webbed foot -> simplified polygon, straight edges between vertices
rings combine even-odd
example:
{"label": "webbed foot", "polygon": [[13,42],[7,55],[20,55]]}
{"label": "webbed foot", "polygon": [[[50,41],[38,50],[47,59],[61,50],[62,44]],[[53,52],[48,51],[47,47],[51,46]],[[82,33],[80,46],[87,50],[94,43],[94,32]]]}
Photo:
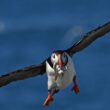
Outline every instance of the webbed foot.
{"label": "webbed foot", "polygon": [[48,106],[53,100],[53,98],[50,92],[48,92],[48,97],[47,98],[44,102],[43,106]]}

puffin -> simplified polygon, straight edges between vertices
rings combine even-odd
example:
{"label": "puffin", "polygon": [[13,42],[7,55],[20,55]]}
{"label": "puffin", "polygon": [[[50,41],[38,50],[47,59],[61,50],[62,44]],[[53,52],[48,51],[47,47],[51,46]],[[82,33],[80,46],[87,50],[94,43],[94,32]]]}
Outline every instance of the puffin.
{"label": "puffin", "polygon": [[46,61],[46,71],[48,79],[48,96],[46,100],[45,100],[43,105],[46,106],[44,105],[49,105],[52,100],[53,102],[53,98],[52,96],[56,93],[60,91],[60,90],[65,88],[67,87],[73,82],[74,84],[72,88],[73,92],[74,90],[77,95],[79,91],[79,90],[78,86],[76,82],[76,74],[74,66],[72,59],[69,55],[69,54],[60,50],[58,51],[56,51],[52,53],[50,58],[47,60]]}
{"label": "puffin", "polygon": [[47,73],[47,77],[48,95],[43,104],[44,106],[48,106],[53,100],[53,96],[61,90],[67,87],[71,84],[73,83],[72,90],[73,91],[77,94],[79,93],[79,89],[76,78],[77,80],[76,72],[74,66],[73,60],[72,58],[76,53],[81,51],[87,47],[93,42],[97,39],[102,37],[103,36],[107,33],[110,32],[110,22],[107,23],[87,33],[83,36],[82,37],[79,41],[72,45],[71,47],[64,50],[55,50],[49,57],[45,59],[42,63],[26,67],[25,68],[16,70],[0,76],[0,87],[6,86],[7,85],[13,82],[30,78],[40,75],[45,75],[43,74]]}

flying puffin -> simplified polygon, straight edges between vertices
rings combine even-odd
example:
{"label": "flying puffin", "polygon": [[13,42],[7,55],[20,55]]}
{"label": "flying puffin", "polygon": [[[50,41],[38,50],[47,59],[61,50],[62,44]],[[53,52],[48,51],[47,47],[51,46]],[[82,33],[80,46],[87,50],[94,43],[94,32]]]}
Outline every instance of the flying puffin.
{"label": "flying puffin", "polygon": [[71,47],[65,50],[59,50],[55,51],[45,60],[40,64],[38,65],[34,65],[12,72],[9,73],[5,75],[0,76],[0,87],[4,86],[12,82],[20,80],[23,80],[27,78],[34,77],[38,75],[42,75],[45,73],[47,73],[48,81],[48,96],[44,102],[44,104],[42,105],[46,106],[50,104],[53,100],[53,95],[58,92],[62,89],[68,87],[72,82],[73,84],[72,90],[75,91],[76,95],[77,93],[78,95],[79,89],[76,79],[76,73],[72,59],[72,56],[76,53],[82,50],[87,47],[94,41],[98,38],[102,37],[105,34],[109,32],[110,32],[110,22],[109,22],[105,24],[104,25],[97,28],[92,31],[91,31],[84,35],[80,41],[76,43]]}
{"label": "flying puffin", "polygon": [[53,96],[56,93],[60,91],[61,89],[65,88],[71,84],[73,81],[74,85],[72,88],[72,90],[74,90],[77,95],[79,91],[79,90],[78,86],[76,82],[76,74],[73,63],[72,59],[68,53],[66,52],[64,52],[60,50],[58,51],[56,51],[52,53],[50,58],[46,60],[46,71],[48,78],[48,96],[44,103],[44,105],[49,105],[49,104],[53,99],[52,95]]}

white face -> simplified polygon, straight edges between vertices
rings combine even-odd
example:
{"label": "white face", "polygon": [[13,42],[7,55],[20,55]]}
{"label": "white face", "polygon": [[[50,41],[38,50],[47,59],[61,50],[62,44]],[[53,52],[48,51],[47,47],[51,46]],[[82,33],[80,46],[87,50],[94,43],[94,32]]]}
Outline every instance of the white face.
{"label": "white face", "polygon": [[63,66],[67,63],[68,59],[67,53],[63,52],[65,53],[60,54],[56,53],[58,54],[54,53],[52,54],[51,57],[51,61],[53,64],[54,65],[58,64],[59,65],[60,65],[62,69],[62,65]]}
{"label": "white face", "polygon": [[67,53],[64,52],[62,55],[62,61],[65,63],[67,63],[68,59]]}
{"label": "white face", "polygon": [[51,60],[53,64],[58,62],[58,55],[57,57],[56,53],[53,53],[51,56]]}

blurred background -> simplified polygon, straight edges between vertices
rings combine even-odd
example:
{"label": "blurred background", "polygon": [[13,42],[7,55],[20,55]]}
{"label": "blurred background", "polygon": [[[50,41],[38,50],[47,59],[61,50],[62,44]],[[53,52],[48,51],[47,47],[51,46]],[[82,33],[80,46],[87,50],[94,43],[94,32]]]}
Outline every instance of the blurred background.
{"label": "blurred background", "polygon": [[[62,49],[66,49],[72,45],[81,38],[82,35],[87,32],[109,21],[110,21],[110,0],[0,0],[0,75],[5,74],[8,72],[28,66],[41,63],[42,61],[50,55],[53,50]],[[91,45],[87,48],[81,52],[76,54],[73,58],[75,65],[77,76],[78,84],[80,88],[80,93],[76,96],[71,90],[72,85],[66,89],[55,95],[53,103],[49,107],[43,108],[42,104],[47,95],[47,79],[46,75],[33,78],[22,81],[18,81],[0,89],[0,110],[38,110],[42,109],[55,110],[72,110],[70,109],[79,110],[110,110],[110,48],[110,33],[101,38],[97,40]]]}

